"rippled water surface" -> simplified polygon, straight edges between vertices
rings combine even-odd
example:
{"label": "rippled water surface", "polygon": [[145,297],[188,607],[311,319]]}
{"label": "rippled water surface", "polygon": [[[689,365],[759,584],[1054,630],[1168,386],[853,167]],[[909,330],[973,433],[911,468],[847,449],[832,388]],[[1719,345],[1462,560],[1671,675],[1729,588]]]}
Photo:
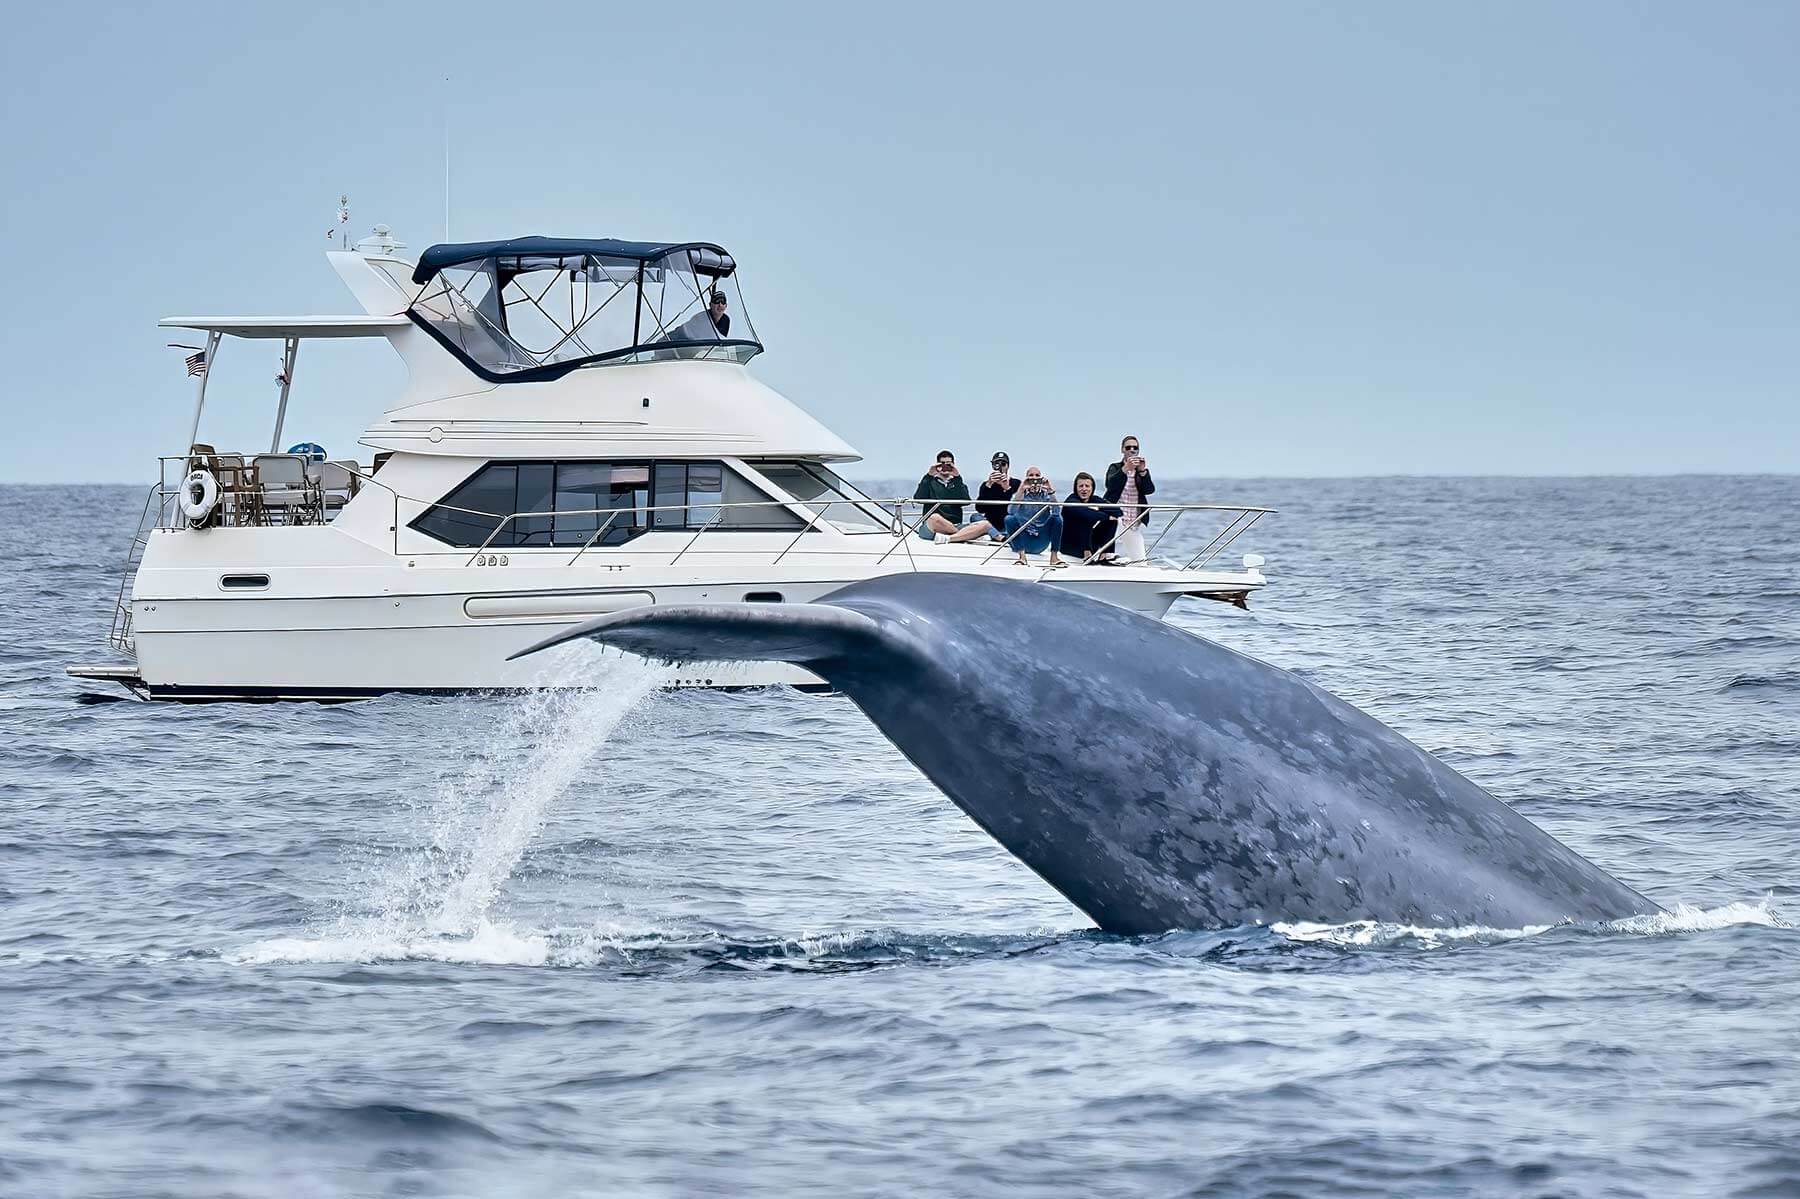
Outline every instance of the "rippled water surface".
{"label": "rippled water surface", "polygon": [[1674,912],[1669,918],[1536,932],[1304,926],[1107,937],[963,818],[842,698],[661,692],[656,668],[574,650],[566,668],[596,689],[505,698],[388,698],[346,707],[81,703],[64,664],[98,659],[139,490],[0,488],[0,1195],[1290,1195],[1403,1194],[1783,1195],[1800,1193],[1800,936],[1792,927],[1800,840],[1800,480],[1788,477],[1617,480],[1348,480],[1165,484],[1165,499],[1259,501],[1282,509],[1240,547],[1267,554],[1272,584],[1250,613],[1184,600],[1175,621],[1312,679],[1379,716]]}

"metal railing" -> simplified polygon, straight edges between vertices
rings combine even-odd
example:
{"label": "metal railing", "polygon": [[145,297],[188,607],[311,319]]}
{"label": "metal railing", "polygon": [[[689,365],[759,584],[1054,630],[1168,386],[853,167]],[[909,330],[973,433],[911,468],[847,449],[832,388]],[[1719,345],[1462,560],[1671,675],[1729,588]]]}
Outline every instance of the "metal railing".
{"label": "metal railing", "polygon": [[[892,507],[892,522],[885,527],[832,523],[833,531],[849,535],[876,535],[895,539],[876,559],[877,565],[904,548],[912,569],[920,569],[911,545],[938,505],[924,503],[917,519],[907,522],[902,508],[919,502],[903,497],[894,499],[778,500],[523,511],[504,515],[439,503],[430,505],[435,510],[457,513],[494,526],[464,562],[473,566],[502,551],[521,549],[568,549],[572,542],[557,542],[555,527],[525,532],[526,542],[501,535],[521,522],[592,518],[594,525],[565,564],[573,567],[614,529],[627,531],[626,541],[602,547],[612,553],[669,554],[669,546],[631,547],[630,541],[650,533],[684,533],[689,535],[671,559],[671,565],[690,553],[743,553],[742,547],[696,548],[704,535],[724,530],[746,533],[782,533],[788,529],[730,521],[730,515],[756,509],[773,510],[798,521],[798,509],[808,511],[808,518],[773,558],[776,564],[796,550],[808,535],[817,532],[833,508],[846,507],[867,517],[870,503]],[[1116,517],[1114,533],[1089,555],[1090,560],[1106,556],[1124,533],[1158,515],[1164,520],[1140,563],[1161,566],[1155,552],[1185,515],[1202,512],[1229,514],[1231,518],[1186,564],[1162,567],[1189,571],[1202,569],[1273,509],[1235,505],[1197,504],[1143,504],[1134,522]],[[965,543],[989,551],[981,561],[985,565],[1002,552],[1019,552],[1015,544],[1022,538],[1034,539],[1023,525],[998,539],[978,538]],[[1059,510],[1074,508],[1117,511],[1116,504],[1032,500],[1028,507]],[[698,511],[706,515],[697,528],[688,519],[679,524],[657,522],[658,513],[692,515]],[[806,550],[805,552],[868,554],[870,550]]]}
{"label": "metal railing", "polygon": [[[208,454],[159,457],[159,481],[151,490],[160,499],[156,528],[179,529],[190,527],[178,508],[185,479],[196,463],[210,470],[219,486],[219,499],[207,527],[246,527],[276,525],[323,525],[372,477],[344,462],[321,463],[300,454]],[[348,493],[324,485],[323,466],[342,467],[356,482]],[[271,459],[289,462],[298,479],[263,479],[261,472]]]}

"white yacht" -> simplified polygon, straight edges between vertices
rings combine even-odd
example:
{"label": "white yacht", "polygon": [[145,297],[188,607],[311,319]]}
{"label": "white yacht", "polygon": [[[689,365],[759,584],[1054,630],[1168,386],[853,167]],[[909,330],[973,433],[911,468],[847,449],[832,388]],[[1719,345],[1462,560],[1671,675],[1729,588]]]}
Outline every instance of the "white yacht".
{"label": "white yacht", "polygon": [[[1216,521],[1218,535],[1184,562],[1150,556],[1135,564],[1019,567],[1010,548],[918,536],[923,515],[900,501],[871,499],[833,469],[859,457],[850,446],[746,370],[762,346],[745,314],[734,259],[717,244],[539,238],[432,246],[412,261],[380,226],[373,238],[327,256],[362,310],[350,316],[170,318],[160,324],[204,336],[188,367],[198,378],[191,430],[181,453],[164,458],[126,564],[109,644],[124,660],[69,668],[71,676],[119,683],[144,699],[345,699],[387,692],[520,688],[557,682],[551,656],[506,660],[561,625],[638,605],[692,602],[805,602],[859,579],[891,571],[965,571],[1042,581],[1162,618],[1180,595],[1242,603],[1265,582],[1253,554],[1237,570],[1210,566],[1267,509],[1157,504],[1151,536],[1159,542],[1180,522]],[[385,338],[407,365],[408,385],[360,438],[372,460],[331,460],[309,442],[281,451],[300,342],[336,338]],[[285,343],[268,452],[227,452],[200,441],[210,368],[224,339],[273,339]],[[680,669],[677,686],[824,685],[793,665],[736,664]]]}

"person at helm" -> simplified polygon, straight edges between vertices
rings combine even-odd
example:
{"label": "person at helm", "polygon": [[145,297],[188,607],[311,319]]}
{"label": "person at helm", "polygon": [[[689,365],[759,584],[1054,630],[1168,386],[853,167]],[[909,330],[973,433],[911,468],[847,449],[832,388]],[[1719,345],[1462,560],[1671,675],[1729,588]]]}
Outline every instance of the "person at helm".
{"label": "person at helm", "polygon": [[710,341],[728,338],[731,323],[725,293],[715,288],[709,295],[707,307],[682,324],[675,332],[672,340],[701,341]]}

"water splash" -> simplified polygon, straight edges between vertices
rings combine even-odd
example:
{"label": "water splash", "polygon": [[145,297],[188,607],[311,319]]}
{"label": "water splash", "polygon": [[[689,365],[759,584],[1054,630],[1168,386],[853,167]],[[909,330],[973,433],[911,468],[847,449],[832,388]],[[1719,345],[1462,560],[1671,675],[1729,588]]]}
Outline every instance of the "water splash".
{"label": "water splash", "polygon": [[1734,902],[1708,910],[1679,902],[1667,912],[1651,915],[1631,917],[1614,922],[1608,927],[1617,932],[1640,935],[1664,935],[1688,932],[1709,931],[1740,925],[1756,925],[1787,929],[1795,926],[1774,908],[1772,896],[1766,895],[1756,903]]}
{"label": "water splash", "polygon": [[376,855],[363,866],[340,915],[311,937],[273,939],[256,943],[233,957],[244,962],[428,960],[507,965],[544,965],[557,955],[547,934],[518,931],[491,913],[506,883],[545,822],[553,804],[586,769],[627,716],[669,677],[667,667],[591,650],[566,655],[543,689],[524,693],[482,710],[488,727],[414,809],[414,823],[426,840]]}
{"label": "water splash", "polygon": [[[1270,930],[1291,942],[1320,943],[1345,948],[1379,948],[1402,947],[1433,949],[1457,945],[1490,944],[1535,936],[1567,925],[1540,925],[1509,929],[1474,926],[1435,928],[1371,921],[1356,921],[1339,924],[1300,922],[1275,923]],[[1766,896],[1758,902],[1733,902],[1709,909],[1678,903],[1664,913],[1623,918],[1590,928],[1598,933],[1646,936],[1711,931],[1738,925],[1757,925],[1780,928],[1794,927],[1772,907],[1772,897]]]}
{"label": "water splash", "polygon": [[1538,935],[1555,926],[1541,925],[1512,929],[1501,929],[1482,926],[1430,927],[1364,920],[1333,924],[1309,922],[1281,922],[1271,925],[1271,931],[1291,942],[1324,944],[1344,948],[1386,948],[1403,946],[1430,949],[1459,945],[1495,943]]}

